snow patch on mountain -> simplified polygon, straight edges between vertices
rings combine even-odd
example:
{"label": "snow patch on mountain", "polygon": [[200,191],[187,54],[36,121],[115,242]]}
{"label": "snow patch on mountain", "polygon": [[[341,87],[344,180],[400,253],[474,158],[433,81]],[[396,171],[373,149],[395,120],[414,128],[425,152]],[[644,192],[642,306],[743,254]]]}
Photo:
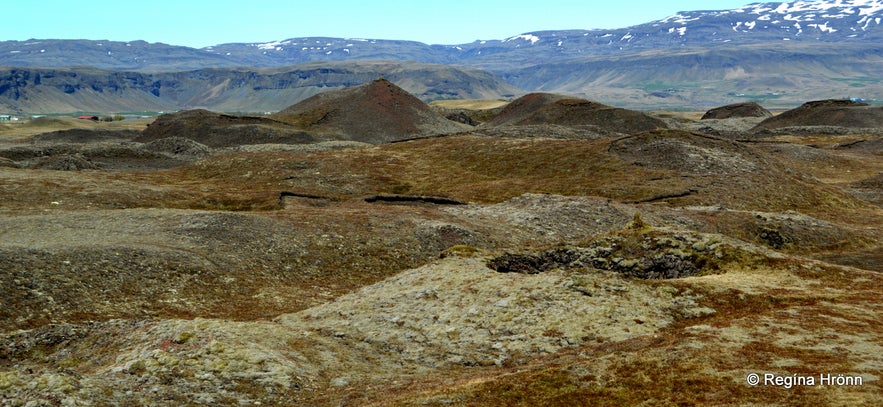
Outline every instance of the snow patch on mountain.
{"label": "snow patch on mountain", "polygon": [[676,32],[680,35],[678,36],[683,36],[686,34],[687,28],[688,27],[679,27],[677,28],[673,27],[668,30],[669,33],[674,33]]}
{"label": "snow patch on mountain", "polygon": [[260,49],[265,50],[271,50],[282,51],[284,48],[281,46],[291,44],[291,40],[287,40],[283,41],[277,41],[265,43],[252,44]]}
{"label": "snow patch on mountain", "polygon": [[877,0],[831,0],[827,1],[802,1],[779,3],[755,3],[747,5],[732,11],[741,13],[760,14],[771,12],[778,14],[788,14],[803,13],[815,11],[823,11],[836,10],[837,14],[844,16],[855,14],[857,10],[860,15],[873,14],[883,10],[883,1]]}
{"label": "snow patch on mountain", "polygon": [[[724,24],[729,26],[735,34],[779,31],[788,36],[800,36],[807,27],[812,28],[815,33],[832,34],[843,32],[859,33],[868,31],[881,24],[883,17],[883,0],[823,0],[821,1],[805,1],[754,3],[732,10],[716,10],[682,11],[658,21],[647,24],[670,34],[678,33],[680,37],[684,37],[690,28],[696,26],[695,32],[700,33],[711,24]],[[620,41],[631,42],[639,34],[629,31]],[[856,33],[845,38],[857,38]],[[721,37],[720,41],[730,41]]]}
{"label": "snow patch on mountain", "polygon": [[502,42],[508,42],[516,40],[521,40],[528,41],[532,44],[534,44],[540,40],[540,38],[534,35],[530,34],[521,34],[523,35],[519,35],[508,38]]}
{"label": "snow patch on mountain", "polygon": [[734,10],[679,12],[657,22],[664,24],[687,24],[705,17],[722,17],[737,14],[752,16],[750,20],[769,21],[782,19],[790,21],[806,22],[827,19],[840,19],[852,17],[872,17],[878,15],[883,9],[883,0],[829,0],[827,1],[801,1],[777,3],[753,3]]}
{"label": "snow patch on mountain", "polygon": [[837,30],[828,26],[827,22],[823,24],[808,24],[808,26],[817,28],[818,29],[823,32],[832,33],[833,33],[839,30]]}
{"label": "snow patch on mountain", "polygon": [[659,22],[666,23],[686,24],[690,22],[699,20],[702,16],[689,16],[679,13],[676,14],[663,19]]}

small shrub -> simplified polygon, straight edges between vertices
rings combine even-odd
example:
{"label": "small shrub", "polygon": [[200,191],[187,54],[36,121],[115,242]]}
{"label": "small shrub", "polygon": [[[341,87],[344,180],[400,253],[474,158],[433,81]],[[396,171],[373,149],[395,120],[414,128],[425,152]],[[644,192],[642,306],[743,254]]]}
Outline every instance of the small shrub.
{"label": "small shrub", "polygon": [[643,230],[649,228],[649,225],[645,222],[643,220],[639,212],[635,212],[631,225],[630,224],[631,229],[638,230]]}

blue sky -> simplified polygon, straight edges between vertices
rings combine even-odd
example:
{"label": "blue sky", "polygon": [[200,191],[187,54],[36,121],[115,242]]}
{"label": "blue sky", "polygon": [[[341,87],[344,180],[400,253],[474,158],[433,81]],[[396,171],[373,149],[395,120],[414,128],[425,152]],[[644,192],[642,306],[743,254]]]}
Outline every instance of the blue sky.
{"label": "blue sky", "polygon": [[576,0],[492,1],[470,0],[424,1],[376,1],[322,0],[300,1],[224,0],[202,1],[184,0],[104,1],[43,0],[39,2],[19,2],[13,7],[5,7],[5,16],[0,26],[0,40],[55,39],[84,39],[126,41],[137,40],[198,47],[234,42],[267,42],[295,37],[318,36],[382,39],[407,39],[433,44],[460,44],[479,40],[502,39],[526,32],[555,29],[622,28],[663,18],[683,10],[718,10],[735,8],[758,1],[744,0],[601,0]]}

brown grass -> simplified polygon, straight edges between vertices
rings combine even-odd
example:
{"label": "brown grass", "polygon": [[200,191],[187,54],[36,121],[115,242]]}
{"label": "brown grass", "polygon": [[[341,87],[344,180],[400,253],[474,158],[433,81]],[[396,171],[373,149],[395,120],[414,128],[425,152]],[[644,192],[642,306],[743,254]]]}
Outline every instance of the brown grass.
{"label": "brown grass", "polygon": [[[289,191],[345,199],[385,193],[442,196],[474,203],[496,203],[527,193],[545,193],[578,196],[599,196],[621,201],[659,200],[682,205],[724,205],[731,208],[768,211],[795,210],[838,220],[855,213],[857,223],[865,223],[867,214],[879,211],[835,188],[782,173],[772,167],[736,176],[692,175],[672,170],[652,169],[630,164],[607,152],[610,140],[492,139],[473,136],[456,136],[413,141],[369,148],[313,153],[233,153],[214,156],[180,168],[152,173],[80,173],[76,176],[54,175],[48,178],[85,178],[62,184],[54,193],[62,196],[75,193],[76,184],[113,182],[126,183],[145,189],[145,196],[138,199],[120,197],[113,207],[166,207],[235,210],[270,210],[276,208],[280,192]],[[848,161],[850,168],[861,163]],[[96,199],[98,207],[103,199]]]}

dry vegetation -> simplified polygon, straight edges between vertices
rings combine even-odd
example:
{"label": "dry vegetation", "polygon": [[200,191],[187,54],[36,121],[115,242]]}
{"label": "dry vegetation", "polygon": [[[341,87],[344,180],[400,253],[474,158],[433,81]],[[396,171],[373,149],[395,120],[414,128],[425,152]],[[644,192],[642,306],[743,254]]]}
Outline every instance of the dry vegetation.
{"label": "dry vegetation", "polygon": [[[879,178],[883,163],[873,148],[844,148],[880,135],[852,133],[843,135],[749,134],[757,120],[725,119],[703,123],[669,114],[664,129],[618,137],[581,137],[579,128],[567,138],[537,137],[552,127],[481,128],[473,132],[380,145],[349,144],[244,146],[224,149],[174,139],[152,147],[158,158],[131,170],[120,165],[132,157],[97,154],[124,146],[139,153],[145,146],[130,139],[80,144],[34,136],[54,130],[110,126],[53,120],[0,129],[0,198],[0,404],[9,405],[521,405],[877,405],[883,403],[883,331],[879,325],[883,226]],[[96,165],[97,170],[63,171],[36,168],[28,155],[51,147]],[[748,373],[815,376],[816,385],[790,387],[746,384]],[[442,197],[468,204],[366,202],[374,195]],[[818,386],[820,373],[863,378],[861,386]],[[451,109],[490,109],[491,105],[443,105]]]}

